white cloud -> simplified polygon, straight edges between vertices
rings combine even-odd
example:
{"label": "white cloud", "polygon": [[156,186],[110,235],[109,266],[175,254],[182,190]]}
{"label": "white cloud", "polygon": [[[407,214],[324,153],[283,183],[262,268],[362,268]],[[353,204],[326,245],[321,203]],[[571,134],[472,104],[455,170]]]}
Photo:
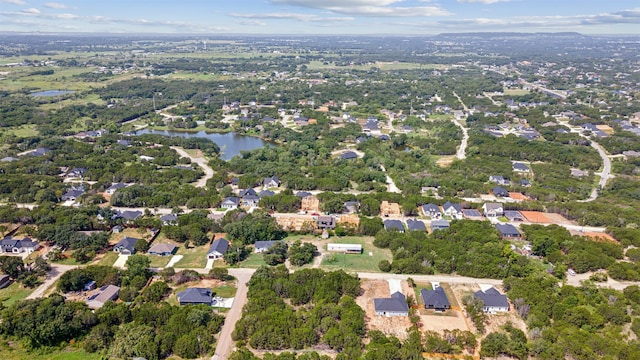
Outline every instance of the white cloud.
{"label": "white cloud", "polygon": [[249,14],[233,13],[229,16],[240,18],[255,19],[265,19],[288,20],[292,20],[304,22],[327,22],[348,21],[355,20],[350,17],[323,17],[312,14],[292,13],[277,13],[255,14]]}
{"label": "white cloud", "polygon": [[55,9],[66,9],[68,6],[64,4],[53,2],[49,2],[44,4],[45,7]]}
{"label": "white cloud", "polygon": [[237,21],[236,23],[241,25],[248,26],[266,26],[267,24],[268,23],[258,20],[243,20],[241,21]]}
{"label": "white cloud", "polygon": [[501,2],[508,2],[511,0],[456,0],[460,3],[472,3],[489,4],[493,4]]}
{"label": "white cloud", "polygon": [[5,3],[17,5],[26,5],[26,2],[22,0],[0,0],[0,3]]}
{"label": "white cloud", "polygon": [[39,10],[35,8],[31,8],[21,11],[27,14],[39,14],[41,13],[40,10]]}
{"label": "white cloud", "polygon": [[273,4],[287,5],[324,10],[341,14],[357,16],[388,17],[409,17],[432,16],[449,16],[453,14],[439,6],[391,6],[404,0],[327,0],[323,1],[313,0],[272,0]]}

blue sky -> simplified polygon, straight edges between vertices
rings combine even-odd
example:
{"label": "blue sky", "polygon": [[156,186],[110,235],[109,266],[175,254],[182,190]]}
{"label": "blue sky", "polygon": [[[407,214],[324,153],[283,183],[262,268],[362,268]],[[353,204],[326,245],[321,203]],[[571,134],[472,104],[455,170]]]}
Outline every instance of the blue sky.
{"label": "blue sky", "polygon": [[435,34],[444,32],[507,31],[530,32],[576,31],[587,34],[640,34],[640,0],[232,0],[107,0],[61,0],[57,1],[25,0],[0,0],[0,31],[148,33],[264,34]]}

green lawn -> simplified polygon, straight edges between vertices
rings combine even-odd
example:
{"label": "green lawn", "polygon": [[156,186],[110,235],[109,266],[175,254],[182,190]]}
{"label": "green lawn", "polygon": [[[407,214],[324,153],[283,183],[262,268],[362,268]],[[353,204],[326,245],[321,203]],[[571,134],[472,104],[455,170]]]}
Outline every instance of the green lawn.
{"label": "green lawn", "polygon": [[[382,260],[392,261],[392,256],[390,250],[386,249],[379,249],[372,245],[373,237],[333,237],[325,241],[328,243],[342,243],[361,244],[363,247],[363,254],[352,254],[332,253],[325,255],[321,263],[321,267],[330,270],[343,269],[347,271],[356,271],[379,272],[378,263]],[[323,250],[326,251],[326,243]]]}
{"label": "green lawn", "polygon": [[[32,293],[34,289],[25,288],[21,285],[15,282],[3,289],[0,289],[0,300],[4,306],[9,306],[17,301],[22,300]],[[0,356],[0,358],[5,359],[4,357]]]}
{"label": "green lawn", "polygon": [[74,349],[70,348],[49,353],[43,351],[42,353],[35,351],[30,352],[22,348],[15,344],[10,345],[3,341],[3,342],[0,346],[0,359],[7,360],[21,360],[25,359],[36,360],[101,360],[106,358],[97,353],[88,353],[81,349]]}
{"label": "green lawn", "polygon": [[208,245],[198,247],[186,249],[183,247],[179,248],[177,255],[183,255],[183,257],[178,263],[173,266],[176,268],[205,268],[207,261],[206,257],[208,250]]}
{"label": "green lawn", "polygon": [[223,298],[228,298],[235,297],[236,291],[237,293],[237,288],[233,286],[225,285],[221,286],[220,286],[213,288],[213,292],[215,293],[215,296],[219,296]]}
{"label": "green lawn", "polygon": [[241,267],[246,268],[258,268],[262,266],[266,266],[267,265],[264,261],[263,256],[263,254],[259,253],[253,253],[249,255],[249,256],[246,260],[241,263]]}
{"label": "green lawn", "polygon": [[150,267],[157,268],[163,268],[168,264],[172,257],[173,256],[167,256],[151,255],[147,255],[147,257],[151,260]]}
{"label": "green lawn", "polygon": [[112,252],[108,252],[98,261],[97,265],[112,266],[114,264],[118,257],[118,253]]}
{"label": "green lawn", "polygon": [[5,129],[4,130],[3,132],[7,134],[11,134],[17,137],[28,137],[37,136],[39,133],[37,129],[36,130],[36,125],[30,124],[28,125],[24,125],[17,127],[13,127]]}

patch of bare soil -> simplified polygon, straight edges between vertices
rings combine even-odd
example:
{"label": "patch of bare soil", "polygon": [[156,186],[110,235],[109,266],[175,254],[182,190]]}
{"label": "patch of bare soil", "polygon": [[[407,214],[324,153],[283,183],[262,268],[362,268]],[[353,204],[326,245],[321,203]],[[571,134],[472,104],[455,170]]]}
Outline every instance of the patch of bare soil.
{"label": "patch of bare soil", "polygon": [[[411,323],[409,317],[399,316],[392,317],[376,316],[373,298],[390,297],[389,285],[387,281],[381,280],[363,280],[361,286],[363,290],[363,294],[356,298],[356,302],[361,308],[365,310],[365,321],[367,330],[378,330],[388,335],[392,335],[402,340],[407,338],[407,334],[406,329],[410,327]],[[403,292],[406,284],[403,283]],[[413,292],[408,290],[407,295]]]}

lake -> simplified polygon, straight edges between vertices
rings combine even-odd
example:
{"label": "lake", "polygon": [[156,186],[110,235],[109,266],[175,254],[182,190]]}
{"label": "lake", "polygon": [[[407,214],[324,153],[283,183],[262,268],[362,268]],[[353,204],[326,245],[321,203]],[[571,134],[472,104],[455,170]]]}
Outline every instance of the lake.
{"label": "lake", "polygon": [[61,90],[46,90],[48,91],[43,91],[32,93],[31,92],[31,96],[38,97],[49,97],[53,96],[64,95],[69,93],[73,93],[73,91]]}
{"label": "lake", "polygon": [[269,143],[259,138],[231,133],[226,133],[222,134],[218,133],[208,133],[204,131],[192,132],[171,131],[163,130],[156,130],[144,129],[136,132],[136,135],[151,134],[156,134],[168,136],[178,136],[188,138],[196,137],[209,139],[216,143],[220,147],[221,151],[220,158],[224,160],[229,160],[235,156],[241,155],[241,151],[247,151],[268,146]]}

